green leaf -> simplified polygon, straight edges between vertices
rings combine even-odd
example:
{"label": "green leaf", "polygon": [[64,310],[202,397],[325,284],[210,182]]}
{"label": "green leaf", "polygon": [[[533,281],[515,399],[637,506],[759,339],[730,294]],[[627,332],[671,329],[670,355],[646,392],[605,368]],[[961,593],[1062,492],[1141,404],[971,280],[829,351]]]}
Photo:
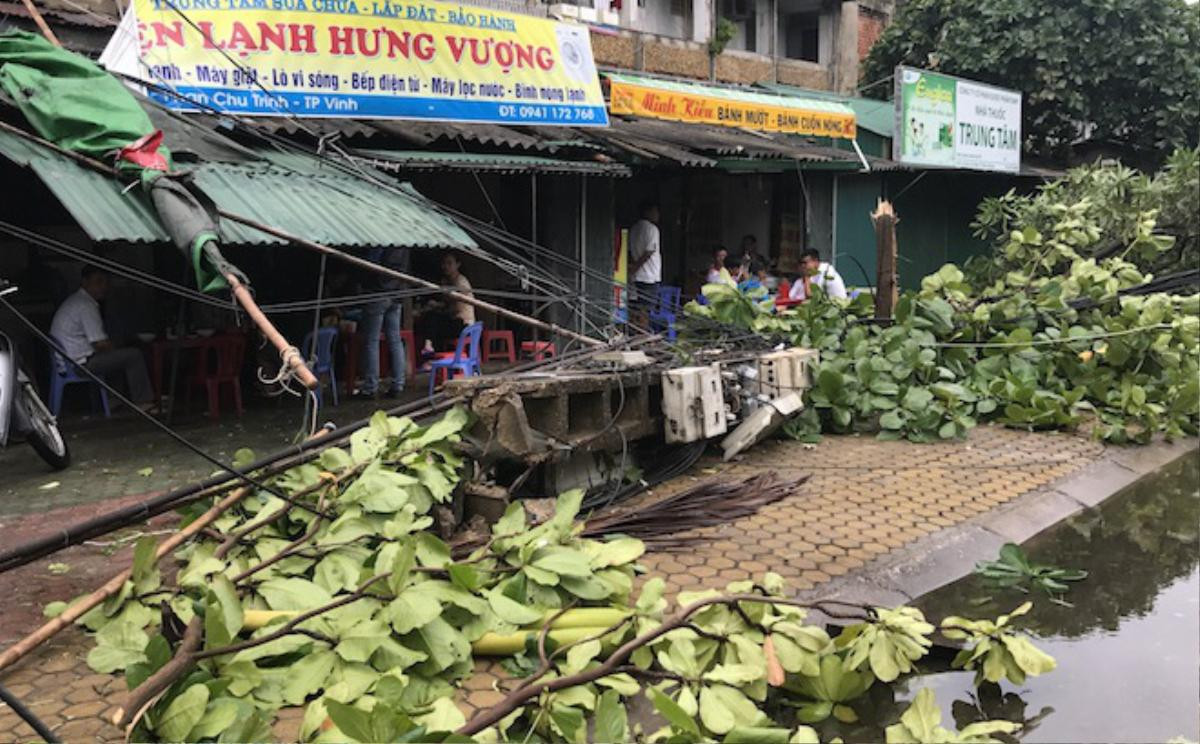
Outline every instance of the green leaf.
{"label": "green leaf", "polygon": [[1054,658],[1037,648],[1025,636],[1011,635],[1006,635],[1001,639],[1004,645],[1012,655],[1017,665],[1028,675],[1035,676],[1054,670],[1057,665]]}
{"label": "green leaf", "polygon": [[209,701],[203,715],[188,734],[188,739],[193,741],[201,739],[216,737],[234,724],[241,715],[247,715],[252,712],[252,708],[249,704],[230,697],[220,697]]}
{"label": "green leaf", "polygon": [[475,592],[484,584],[480,573],[473,566],[462,564],[451,564],[446,567],[452,582],[456,585],[468,591]]}
{"label": "green leaf", "polygon": [[627,713],[619,693],[614,690],[608,690],[600,695],[595,712],[595,722],[594,741],[604,744],[623,744],[628,740],[627,727]]}
{"label": "green leaf", "polygon": [[418,561],[422,566],[434,568],[442,568],[451,562],[449,547],[441,539],[429,532],[422,532],[416,536],[416,556]]}
{"label": "green leaf", "polygon": [[212,577],[210,585],[211,591],[216,600],[226,628],[231,638],[237,636],[243,627],[244,613],[241,602],[237,595],[237,591],[229,578],[223,574],[217,574]]}
{"label": "green leaf", "polygon": [[156,564],[157,538],[148,535],[139,539],[135,545],[131,578],[138,592],[143,593],[157,588],[160,584],[160,579]]}
{"label": "green leaf", "polygon": [[651,687],[647,692],[654,707],[667,721],[675,729],[696,738],[700,738],[700,731],[694,720],[677,703],[664,693]]}
{"label": "green leaf", "polygon": [[444,697],[434,700],[430,712],[415,716],[413,720],[431,732],[450,732],[454,731],[466,723],[465,717],[450,697]]}
{"label": "green leaf", "polygon": [[552,725],[562,736],[567,741],[581,744],[586,735],[586,727],[583,711],[576,708],[560,705],[551,706],[550,717]]}
{"label": "green leaf", "polygon": [[358,622],[340,635],[339,642],[335,648],[337,655],[347,662],[367,662],[378,648],[384,645],[384,642],[390,640],[391,630],[382,620],[374,618],[367,618]]}
{"label": "green leaf", "polygon": [[566,548],[551,548],[538,551],[530,565],[535,568],[554,573],[559,576],[569,576],[582,578],[592,576],[590,564],[587,558],[582,552]]}
{"label": "green leaf", "polygon": [[87,655],[87,663],[94,671],[102,673],[112,673],[125,668],[131,664],[147,661],[145,651],[150,639],[144,631],[128,622],[115,620],[105,625],[96,635],[96,645]]}
{"label": "green leaf", "polygon": [[439,601],[431,597],[418,594],[410,591],[400,595],[390,603],[386,611],[388,619],[396,633],[403,635],[425,625],[441,615],[442,607]]}
{"label": "green leaf", "polygon": [[789,729],[782,728],[764,727],[735,726],[721,741],[725,744],[788,744],[791,733]]}
{"label": "green leaf", "polygon": [[582,671],[588,663],[598,656],[602,648],[600,640],[592,640],[575,645],[568,650],[563,668],[564,674],[573,674]]}
{"label": "green leaf", "polygon": [[282,696],[284,702],[290,705],[300,705],[310,696],[323,689],[336,661],[336,654],[325,647],[306,655],[288,667],[287,679],[283,687]]}
{"label": "green leaf", "polygon": [[517,603],[503,594],[496,588],[487,593],[488,602],[492,610],[501,620],[519,626],[539,622],[543,617],[543,612],[533,607]]}
{"label": "green leaf", "polygon": [[313,582],[304,579],[288,577],[271,579],[260,584],[257,589],[272,610],[307,610],[332,602],[330,593]]}
{"label": "green leaf", "polygon": [[645,552],[645,545],[639,540],[632,538],[621,538],[600,543],[600,555],[592,560],[592,567],[598,569],[613,566],[618,566],[634,562]]}
{"label": "green leaf", "polygon": [[239,744],[245,744],[251,742],[268,742],[272,740],[272,733],[270,721],[273,714],[269,711],[257,710],[246,716],[238,719],[233,726],[226,729],[220,734],[218,741],[222,743]]}
{"label": "green leaf", "polygon": [[189,733],[205,714],[210,694],[208,687],[203,684],[194,684],[172,699],[156,722],[155,731],[162,740],[170,742],[186,741]]}

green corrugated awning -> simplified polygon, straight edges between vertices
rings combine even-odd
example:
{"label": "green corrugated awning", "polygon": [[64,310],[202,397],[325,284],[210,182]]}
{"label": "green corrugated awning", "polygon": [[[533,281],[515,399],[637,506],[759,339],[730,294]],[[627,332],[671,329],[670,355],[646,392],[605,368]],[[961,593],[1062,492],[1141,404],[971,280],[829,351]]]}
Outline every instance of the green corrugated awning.
{"label": "green corrugated awning", "polygon": [[359,149],[354,153],[373,166],[392,171],[407,169],[424,170],[453,170],[471,172],[561,174],[579,174],[597,176],[628,177],[631,173],[628,167],[619,163],[606,163],[591,161],[575,161],[529,155],[501,153],[462,153],[427,151],[408,151],[369,149]]}
{"label": "green corrugated awning", "polygon": [[[403,186],[400,195],[382,190],[365,181],[336,171],[298,170],[264,161],[242,164],[206,163],[195,168],[195,184],[221,208],[321,243],[346,247],[406,246],[472,248],[475,242],[456,223],[410,187]],[[0,155],[35,172],[94,242],[169,242],[168,236],[140,187],[126,190],[120,182],[80,166],[66,156],[0,130]],[[224,241],[231,244],[282,245],[286,241],[225,220],[221,225]]]}
{"label": "green corrugated awning", "polygon": [[812,90],[778,83],[758,83],[759,87],[777,94],[804,97],[832,102],[848,107],[855,113],[858,127],[868,130],[881,136],[889,138],[893,137],[894,121],[894,107],[892,102],[859,97],[843,96],[827,91]]}

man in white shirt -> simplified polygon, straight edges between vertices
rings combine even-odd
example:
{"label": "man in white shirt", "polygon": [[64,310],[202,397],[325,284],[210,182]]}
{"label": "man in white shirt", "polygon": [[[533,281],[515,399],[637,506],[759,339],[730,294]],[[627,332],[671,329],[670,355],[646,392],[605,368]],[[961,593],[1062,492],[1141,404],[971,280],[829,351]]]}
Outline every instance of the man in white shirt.
{"label": "man in white shirt", "polygon": [[832,265],[820,261],[818,252],[814,249],[807,249],[801,255],[801,275],[791,286],[789,293],[789,300],[805,300],[809,298],[808,287],[813,286],[820,287],[828,298],[846,299],[847,293],[844,282],[840,275]]}
{"label": "man in white shirt", "polygon": [[638,314],[638,323],[644,327],[648,327],[648,314],[657,302],[658,289],[661,282],[661,238],[658,223],[660,215],[658,205],[652,202],[646,202],[641,205],[639,212],[640,219],[630,228],[629,242],[630,274],[633,282],[631,304]]}
{"label": "man in white shirt", "polygon": [[52,336],[73,361],[102,377],[119,372],[125,375],[130,398],[139,405],[149,406],[153,398],[153,392],[141,352],[131,348],[115,348],[104,327],[100,312],[99,303],[108,292],[109,278],[105,272],[93,266],[85,266],[82,272],[81,287],[60,305],[53,318],[50,331]]}

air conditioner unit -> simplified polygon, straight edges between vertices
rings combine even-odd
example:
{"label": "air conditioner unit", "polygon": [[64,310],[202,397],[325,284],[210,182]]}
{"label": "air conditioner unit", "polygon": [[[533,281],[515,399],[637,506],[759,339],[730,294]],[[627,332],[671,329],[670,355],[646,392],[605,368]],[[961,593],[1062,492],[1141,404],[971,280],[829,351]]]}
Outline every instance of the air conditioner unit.
{"label": "air conditioner unit", "polygon": [[714,437],[725,433],[727,428],[723,389],[720,371],[717,365],[712,366],[676,368],[662,373],[661,383],[665,438],[668,443],[685,443]]}
{"label": "air conditioner unit", "polygon": [[819,360],[819,351],[795,347],[762,355],[758,360],[758,392],[770,400],[776,400],[794,392],[801,392],[811,386],[813,368]]}

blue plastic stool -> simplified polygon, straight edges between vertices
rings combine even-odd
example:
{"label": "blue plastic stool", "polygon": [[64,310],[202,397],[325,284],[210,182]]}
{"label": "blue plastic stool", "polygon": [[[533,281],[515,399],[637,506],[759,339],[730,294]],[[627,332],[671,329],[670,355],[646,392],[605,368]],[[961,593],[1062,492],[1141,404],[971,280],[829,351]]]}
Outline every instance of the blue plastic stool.
{"label": "blue plastic stool", "polygon": [[433,395],[439,372],[445,371],[447,378],[456,371],[461,372],[463,376],[481,375],[480,358],[481,338],[483,330],[483,325],[480,321],[464,328],[460,334],[453,355],[437,359],[430,364],[429,383],[429,396]]}
{"label": "blue plastic stool", "polygon": [[[338,329],[334,327],[322,327],[316,331],[316,343],[315,360],[311,364],[311,371],[319,379],[322,374],[328,374],[334,407],[339,404],[337,383],[334,368],[334,357],[333,348],[338,336]],[[314,360],[313,339],[313,333],[309,331],[302,344],[306,360]],[[323,386],[319,384],[315,391],[319,408],[323,404]]]}
{"label": "blue plastic stool", "polygon": [[84,384],[95,385],[105,417],[110,418],[110,409],[107,391],[92,379],[84,375],[79,371],[77,363],[68,360],[55,350],[51,350],[52,369],[49,387],[50,391],[49,407],[52,414],[57,417],[60,411],[64,389],[69,385],[76,384]]}

